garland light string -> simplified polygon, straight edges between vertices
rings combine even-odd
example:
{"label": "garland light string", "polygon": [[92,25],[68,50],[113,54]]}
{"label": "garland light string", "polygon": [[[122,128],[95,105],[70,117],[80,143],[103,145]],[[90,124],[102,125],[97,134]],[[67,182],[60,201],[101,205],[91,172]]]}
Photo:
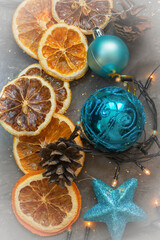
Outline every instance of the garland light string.
{"label": "garland light string", "polygon": [[84,240],[88,240],[89,238],[90,228],[91,230],[90,226],[91,228],[91,222],[87,222],[86,224],[85,233]]}

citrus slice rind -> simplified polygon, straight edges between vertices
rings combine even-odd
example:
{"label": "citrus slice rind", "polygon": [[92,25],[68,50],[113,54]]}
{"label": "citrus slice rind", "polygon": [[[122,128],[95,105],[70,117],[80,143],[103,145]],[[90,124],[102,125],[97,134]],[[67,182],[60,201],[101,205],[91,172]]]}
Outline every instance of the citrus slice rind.
{"label": "citrus slice rind", "polygon": [[67,0],[52,0],[52,13],[54,18],[58,23],[62,23],[64,22],[79,27],[84,34],[88,35],[93,33],[92,29],[95,27],[99,27],[103,29],[106,27],[110,19],[111,15],[111,10],[113,7],[113,0],[90,0],[92,1],[85,0],[81,0],[77,1],[73,0],[65,1]]}
{"label": "citrus slice rind", "polygon": [[86,72],[88,68],[87,59],[87,55],[88,45],[87,40],[84,34],[80,30],[80,29],[72,25],[70,25],[63,23],[55,24],[48,29],[43,35],[39,44],[38,55],[40,64],[44,71],[50,75],[64,81],[72,81],[81,78]]}
{"label": "citrus slice rind", "polygon": [[37,55],[38,45],[43,33],[45,30],[56,22],[53,18],[52,13],[51,0],[25,0],[18,6],[13,17],[12,28],[14,37],[16,41],[20,48],[22,48],[27,54],[36,59],[38,59]]}
{"label": "citrus slice rind", "polygon": [[32,64],[22,71],[19,75],[19,77],[24,76],[31,76],[36,75],[41,77],[45,80],[50,83],[54,90],[56,95],[56,112],[62,114],[64,114],[70,105],[71,101],[71,93],[70,84],[67,82],[62,81],[55,78],[49,75],[43,70],[39,64]]}
{"label": "citrus slice rind", "polygon": [[64,231],[72,225],[76,221],[79,216],[81,207],[81,197],[77,187],[73,182],[72,186],[67,186],[63,189],[55,184],[48,184],[48,179],[42,177],[41,170],[34,173],[36,174],[31,173],[24,176],[17,182],[13,190],[12,197],[12,205],[15,215],[20,223],[26,228],[32,232],[41,236],[48,236],[55,235]]}
{"label": "citrus slice rind", "polygon": [[27,77],[22,77],[15,79],[11,81],[5,86],[3,88],[0,94],[0,123],[7,131],[13,135],[18,136],[25,136],[23,135],[31,136],[39,134],[49,123],[56,108],[56,104],[55,95],[54,91],[51,85],[42,78],[37,76],[25,76]]}
{"label": "citrus slice rind", "polygon": [[[41,160],[40,156],[38,152],[39,151],[41,147],[45,147],[48,144],[52,142],[56,142],[60,137],[64,137],[69,138],[69,137],[74,130],[75,127],[73,123],[66,117],[60,114],[54,113],[52,118],[48,126],[43,130],[41,132],[39,135],[31,137],[15,137],[13,143],[13,151],[14,157],[18,166],[24,174],[26,174],[30,172],[36,171],[41,169],[38,165],[38,164]],[[80,164],[81,162],[82,167],[77,169],[75,173],[77,177],[78,175],[82,169],[84,163],[85,153],[80,151],[80,154],[82,154],[82,156],[79,160]],[[83,146],[83,145],[79,136],[75,139],[75,143],[78,145]]]}

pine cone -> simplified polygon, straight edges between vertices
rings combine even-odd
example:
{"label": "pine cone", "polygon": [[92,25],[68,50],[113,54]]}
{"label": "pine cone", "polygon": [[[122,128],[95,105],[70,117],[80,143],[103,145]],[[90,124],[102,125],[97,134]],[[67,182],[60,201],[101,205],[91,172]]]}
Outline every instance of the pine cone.
{"label": "pine cone", "polygon": [[72,140],[78,136],[77,131],[80,128],[76,128],[74,132],[71,135],[69,139],[63,138],[59,138],[57,142],[48,144],[45,148],[41,148],[39,153],[41,158],[41,162],[39,164],[41,167],[46,169],[44,173],[43,174],[44,177],[49,177],[49,183],[55,183],[63,188],[65,187],[65,182],[67,185],[71,185],[74,179],[76,178],[75,171],[82,166],[79,160],[82,156],[79,152],[80,151],[87,151],[87,149],[77,145],[76,146],[75,142]]}
{"label": "pine cone", "polygon": [[113,17],[112,15],[112,20],[114,23],[115,29],[119,36],[123,38],[129,42],[133,42],[134,41],[138,38],[143,35],[145,31],[151,28],[151,21],[149,18],[140,16],[137,16],[141,11],[145,9],[145,6],[135,6],[135,4],[130,0],[120,0],[119,3],[122,7],[124,11],[123,11],[120,15],[118,10],[112,9]]}

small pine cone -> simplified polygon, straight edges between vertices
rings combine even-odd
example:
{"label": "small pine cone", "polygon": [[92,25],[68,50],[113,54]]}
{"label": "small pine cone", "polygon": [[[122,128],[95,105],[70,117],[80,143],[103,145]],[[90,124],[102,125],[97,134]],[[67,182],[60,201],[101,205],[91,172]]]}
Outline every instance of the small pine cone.
{"label": "small pine cone", "polygon": [[75,129],[75,130],[72,134],[69,139],[63,138],[59,138],[57,142],[48,144],[45,148],[41,148],[39,153],[41,158],[41,162],[39,164],[41,167],[45,169],[43,176],[49,178],[49,183],[55,183],[63,188],[65,187],[65,182],[67,185],[71,185],[73,181],[76,177],[75,173],[76,169],[82,167],[81,163],[79,161],[82,156],[79,152],[81,150],[82,152],[84,148],[75,144],[76,143],[72,140],[77,136],[77,129]]}
{"label": "small pine cone", "polygon": [[112,15],[113,13],[112,20],[114,23],[115,29],[118,34],[121,38],[123,38],[129,42],[132,42],[139,38],[140,36],[144,35],[145,31],[151,28],[151,22],[149,18],[140,16],[137,16],[141,11],[145,9],[145,6],[135,6],[135,4],[130,0],[120,0],[120,2],[119,2],[123,9],[123,11],[120,15],[118,10],[112,9]]}

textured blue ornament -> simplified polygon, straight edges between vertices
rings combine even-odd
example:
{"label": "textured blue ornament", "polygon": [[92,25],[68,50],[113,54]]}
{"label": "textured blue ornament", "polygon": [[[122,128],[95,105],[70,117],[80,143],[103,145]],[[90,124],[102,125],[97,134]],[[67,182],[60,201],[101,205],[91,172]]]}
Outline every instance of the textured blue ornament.
{"label": "textured blue ornament", "polygon": [[145,122],[145,115],[143,107],[141,103],[136,96],[125,90],[118,87],[107,87],[97,91],[91,95],[85,103],[81,111],[81,122],[83,131],[86,136],[91,143],[94,144],[95,148],[98,148],[105,152],[110,151],[117,152],[121,152],[126,150],[138,141],[143,131]]}
{"label": "textured blue ornament", "polygon": [[101,76],[102,76],[106,77],[108,74],[113,73],[120,73],[124,70],[128,63],[129,59],[129,52],[127,47],[125,43],[119,38],[115,36],[111,35],[102,35],[94,40],[89,47],[87,56],[89,67],[96,73]]}
{"label": "textured blue ornament", "polygon": [[130,179],[124,183],[118,188],[114,190],[110,187],[100,180],[96,179],[97,180],[93,180],[93,187],[98,203],[94,207],[90,209],[84,214],[83,218],[85,221],[100,222],[106,223],[108,227],[109,232],[113,240],[121,240],[127,223],[130,222],[135,222],[142,221],[146,219],[146,215],[143,210],[133,203],[133,198],[137,184],[137,179]]}

